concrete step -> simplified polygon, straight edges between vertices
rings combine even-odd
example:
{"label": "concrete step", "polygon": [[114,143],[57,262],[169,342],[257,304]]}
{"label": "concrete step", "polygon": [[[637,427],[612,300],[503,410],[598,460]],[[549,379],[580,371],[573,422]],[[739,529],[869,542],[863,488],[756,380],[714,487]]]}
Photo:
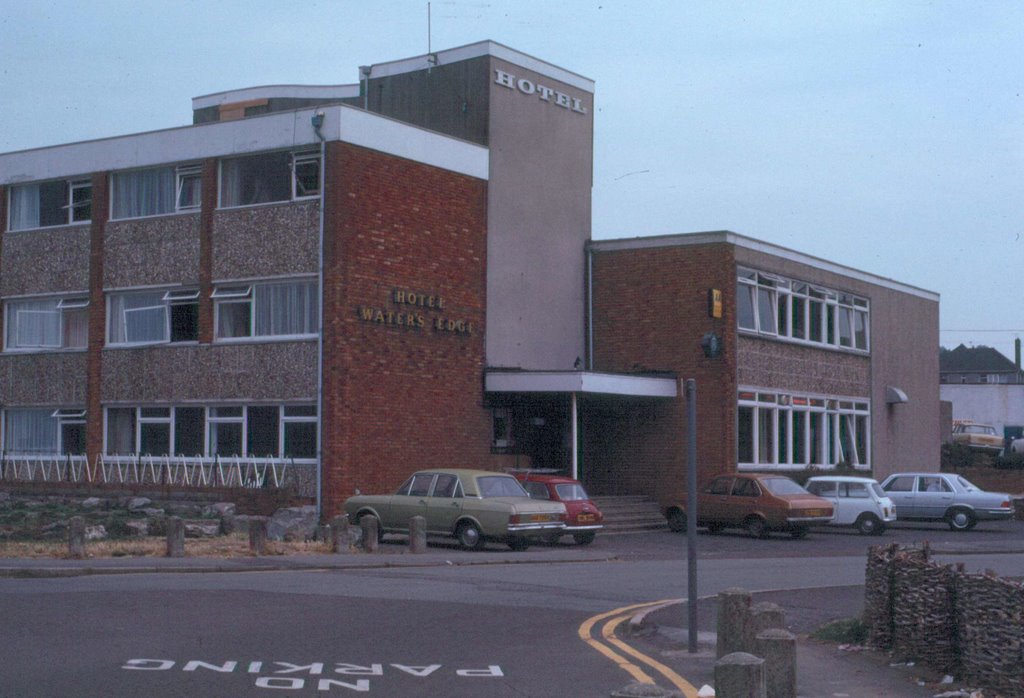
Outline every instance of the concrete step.
{"label": "concrete step", "polygon": [[658,504],[649,497],[636,495],[616,496],[592,497],[594,502],[604,515],[605,532],[627,532],[651,530],[662,530],[666,528],[667,524]]}

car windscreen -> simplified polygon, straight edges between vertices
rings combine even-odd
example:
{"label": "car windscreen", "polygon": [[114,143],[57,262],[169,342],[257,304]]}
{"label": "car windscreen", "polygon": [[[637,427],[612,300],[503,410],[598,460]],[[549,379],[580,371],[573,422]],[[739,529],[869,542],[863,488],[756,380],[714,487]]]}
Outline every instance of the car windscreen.
{"label": "car windscreen", "polygon": [[554,486],[560,500],[565,501],[571,501],[585,500],[590,499],[581,484],[575,483],[565,483]]}
{"label": "car windscreen", "polygon": [[476,479],[480,495],[485,498],[514,496],[515,497],[528,497],[527,493],[516,479],[510,476],[483,476]]}
{"label": "car windscreen", "polygon": [[789,495],[808,494],[807,490],[788,478],[778,477],[760,479],[761,484],[773,494],[778,496]]}
{"label": "car windscreen", "polygon": [[877,497],[885,497],[886,495],[884,491],[878,483],[871,483],[870,486],[871,489]]}

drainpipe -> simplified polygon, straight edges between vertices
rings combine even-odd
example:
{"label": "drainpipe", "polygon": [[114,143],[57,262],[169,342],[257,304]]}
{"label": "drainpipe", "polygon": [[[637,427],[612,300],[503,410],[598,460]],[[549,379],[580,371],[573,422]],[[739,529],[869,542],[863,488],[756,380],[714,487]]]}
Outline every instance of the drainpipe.
{"label": "drainpipe", "polygon": [[593,298],[592,265],[593,255],[592,249],[588,242],[586,246],[587,264],[587,283],[586,287],[587,303],[586,337],[587,347],[587,357],[586,370],[594,370],[593,353]]}
{"label": "drainpipe", "polygon": [[326,196],[325,176],[326,156],[326,140],[321,131],[324,119],[324,112],[317,109],[310,120],[315,133],[320,142],[320,194],[318,232],[318,292],[320,296],[318,305],[319,323],[317,346],[317,426],[316,449],[317,456],[316,479],[316,510],[318,522],[322,520],[322,472],[324,464],[322,445],[323,423],[323,371],[324,297],[324,231]]}

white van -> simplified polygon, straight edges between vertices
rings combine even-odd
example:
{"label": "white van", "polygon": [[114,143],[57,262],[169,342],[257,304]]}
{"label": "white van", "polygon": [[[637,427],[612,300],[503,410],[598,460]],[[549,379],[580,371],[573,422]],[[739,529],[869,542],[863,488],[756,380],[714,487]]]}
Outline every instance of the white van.
{"label": "white van", "polygon": [[850,476],[817,476],[809,479],[805,485],[807,490],[833,503],[835,513],[831,525],[853,526],[863,535],[879,535],[885,530],[886,525],[898,520],[894,504],[874,479]]}

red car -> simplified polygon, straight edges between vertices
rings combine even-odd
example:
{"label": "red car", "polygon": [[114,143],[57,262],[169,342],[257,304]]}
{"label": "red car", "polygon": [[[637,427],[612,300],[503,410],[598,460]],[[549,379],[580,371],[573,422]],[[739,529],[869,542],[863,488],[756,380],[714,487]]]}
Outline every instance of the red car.
{"label": "red car", "polygon": [[574,479],[564,476],[533,471],[521,471],[512,473],[522,484],[531,498],[555,501],[563,503],[567,511],[564,529],[547,533],[543,538],[546,542],[555,543],[563,534],[572,534],[576,545],[588,545],[593,541],[598,530],[603,529],[603,514],[591,500],[580,482]]}

